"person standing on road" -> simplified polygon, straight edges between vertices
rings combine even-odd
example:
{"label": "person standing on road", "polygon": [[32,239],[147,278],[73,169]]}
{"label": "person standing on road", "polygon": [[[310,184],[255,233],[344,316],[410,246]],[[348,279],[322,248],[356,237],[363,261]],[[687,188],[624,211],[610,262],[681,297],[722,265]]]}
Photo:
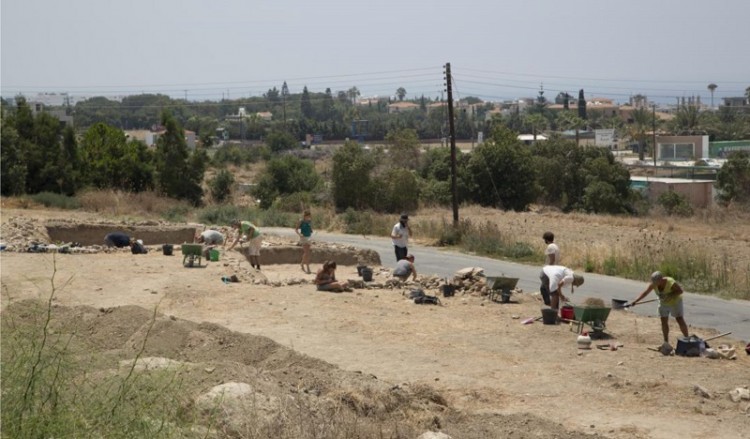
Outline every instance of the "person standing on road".
{"label": "person standing on road", "polygon": [[399,222],[395,224],[392,230],[391,236],[395,251],[395,254],[397,262],[403,259],[405,259],[408,253],[408,241],[411,234],[411,230],[408,224],[408,215],[404,212],[400,218]]}
{"label": "person standing on road", "polygon": [[[547,246],[545,250],[545,266],[550,265],[560,265],[560,249],[554,242],[554,233],[548,231],[543,234],[543,239]],[[550,306],[550,292],[548,287],[549,279],[545,274],[543,269],[540,273],[540,278],[541,282],[540,291],[545,305]]]}
{"label": "person standing on road", "polygon": [[684,318],[683,302],[682,298],[683,290],[679,284],[673,278],[664,276],[660,271],[655,271],[651,276],[651,282],[648,286],[630,305],[634,306],[640,301],[648,295],[652,291],[654,290],[659,299],[658,311],[660,316],[664,343],[668,344],[669,328],[669,316],[672,315],[677,322],[683,335],[688,338],[688,328]]}
{"label": "person standing on road", "polygon": [[311,240],[311,236],[313,232],[311,217],[311,213],[309,210],[305,210],[302,218],[295,229],[295,231],[299,237],[299,242],[303,249],[302,261],[300,265],[303,271],[309,274],[311,273],[310,266]]}
{"label": "person standing on road", "polygon": [[262,238],[260,230],[254,224],[249,221],[234,220],[231,225],[238,230],[234,241],[231,245],[228,250],[232,250],[239,241],[248,241],[249,247],[248,255],[253,268],[260,270],[261,268],[259,260],[260,249],[262,244]]}
{"label": "person standing on road", "polygon": [[583,276],[576,274],[569,268],[561,265],[548,265],[543,267],[543,271],[549,280],[548,286],[550,293],[550,308],[557,310],[561,301],[567,300],[563,293],[563,288],[569,284],[571,287],[571,295],[574,291],[574,287],[578,287],[584,283]]}

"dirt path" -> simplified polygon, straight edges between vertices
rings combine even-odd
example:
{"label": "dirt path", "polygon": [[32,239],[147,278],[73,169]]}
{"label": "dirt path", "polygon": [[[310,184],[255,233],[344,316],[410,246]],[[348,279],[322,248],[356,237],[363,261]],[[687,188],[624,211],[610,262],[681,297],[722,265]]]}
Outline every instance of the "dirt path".
{"label": "dirt path", "polygon": [[[577,351],[575,335],[567,326],[521,325],[520,320],[539,315],[540,304],[528,294],[513,295],[518,303],[506,304],[489,303],[481,297],[461,296],[443,299],[443,306],[415,305],[402,296],[402,290],[371,289],[341,294],[319,293],[309,284],[275,287],[251,284],[250,266],[235,253],[224,255],[221,261],[203,268],[183,269],[180,256],[166,257],[157,252],[136,256],[124,252],[98,255],[56,255],[58,283],[70,278],[69,284],[57,294],[55,304],[113,307],[129,304],[152,308],[158,305],[160,312],[196,322],[209,321],[240,332],[267,336],[285,346],[352,371],[363,371],[391,383],[424,382],[443,390],[455,407],[477,413],[534,414],[562,423],[567,429],[617,438],[658,438],[749,437],[748,403],[732,403],[726,393],[739,386],[750,386],[750,356],[742,354],[735,361],[662,356],[646,349],[660,343],[659,321],[615,311],[607,320],[608,332],[625,346],[617,351]],[[2,254],[2,306],[13,300],[39,296],[47,291],[53,263],[51,254]],[[302,273],[298,266],[266,266],[263,271],[270,281],[311,280],[312,276]],[[338,278],[356,278],[355,267],[339,267]],[[711,399],[694,395],[694,384],[710,389]],[[222,275],[238,273],[242,283],[223,284]]]}

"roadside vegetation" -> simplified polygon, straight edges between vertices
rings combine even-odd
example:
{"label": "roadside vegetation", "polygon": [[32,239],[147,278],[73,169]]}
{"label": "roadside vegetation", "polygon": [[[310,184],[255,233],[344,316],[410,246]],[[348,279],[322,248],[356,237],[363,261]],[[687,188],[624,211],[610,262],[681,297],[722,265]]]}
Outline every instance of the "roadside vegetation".
{"label": "roadside vegetation", "polygon": [[[259,119],[255,112],[265,110],[252,99],[244,103],[253,115],[237,125],[218,126],[218,114],[196,114],[164,97],[143,96],[116,110],[95,99],[76,105],[77,129],[62,126],[44,111],[35,115],[21,97],[13,108],[2,102],[2,196],[12,196],[22,208],[40,205],[51,208],[92,210],[106,216],[159,217],[171,221],[194,221],[224,225],[236,218],[252,218],[263,226],[293,227],[304,209],[312,209],[317,228],[360,234],[388,235],[394,214],[451,206],[451,149],[444,147],[423,148],[422,139],[441,137],[441,111],[427,111],[428,99],[419,100],[420,109],[399,115],[389,114],[384,103],[362,108],[352,105],[358,94],[356,87],[334,96],[330,89],[321,94],[307,92],[293,98],[283,89],[270,89],[264,98],[273,113],[290,110],[287,118],[270,122]],[[485,140],[467,152],[456,151],[456,201],[462,206],[520,212],[539,207],[565,213],[669,221],[705,215],[680,195],[669,191],[652,202],[630,187],[630,174],[608,149],[582,146],[557,132],[614,125],[640,145],[641,154],[648,146],[645,131],[654,125],[649,112],[638,112],[629,126],[593,112],[551,112],[542,94],[526,113],[483,118],[490,107],[479,105],[473,122],[464,111],[458,117],[458,138],[473,139],[477,130],[485,132]],[[568,262],[591,272],[641,279],[656,268],[675,276],[694,290],[750,299],[749,267],[727,255],[716,255],[697,246],[681,247],[666,241],[647,253],[653,242],[603,250],[588,249]],[[489,256],[535,263],[542,259],[536,236],[503,233],[492,220],[468,217],[455,226],[444,218],[419,221],[420,234],[433,243]],[[717,174],[716,187],[719,205],[709,214],[720,218],[722,211],[745,216],[750,210],[750,155],[734,152]],[[718,139],[727,138],[730,127],[737,136],[750,136],[750,116],[726,110],[709,114],[684,107],[664,129],[676,133],[708,133]],[[310,150],[297,141],[310,131],[344,139],[358,111],[367,114],[369,137],[379,140],[366,148],[352,139]],[[159,125],[164,129],[153,148],[128,137],[117,127],[126,124],[136,127]],[[516,139],[518,132],[548,133],[548,140],[525,145]],[[185,140],[184,127],[197,131],[200,145],[190,151]],[[217,129],[238,140],[215,146]],[[156,99],[162,107],[144,105]],[[233,107],[221,107],[225,116]]]}

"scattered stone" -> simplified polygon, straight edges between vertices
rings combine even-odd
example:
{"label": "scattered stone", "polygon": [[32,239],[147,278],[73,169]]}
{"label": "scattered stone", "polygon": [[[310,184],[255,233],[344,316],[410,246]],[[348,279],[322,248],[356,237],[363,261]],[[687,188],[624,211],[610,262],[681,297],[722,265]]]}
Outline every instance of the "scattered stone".
{"label": "scattered stone", "polygon": [[750,390],[746,387],[739,387],[729,392],[730,399],[736,403],[742,400],[750,400]]}
{"label": "scattered stone", "polygon": [[215,367],[208,367],[204,368],[204,370],[206,373],[213,373],[215,371]]}
{"label": "scattered stone", "polygon": [[452,437],[444,433],[440,432],[435,432],[429,431],[420,435],[417,439],[452,439]]}
{"label": "scattered stone", "polygon": [[705,388],[699,385],[694,385],[693,389],[695,394],[702,397],[702,398],[711,399],[711,395],[709,391]]}

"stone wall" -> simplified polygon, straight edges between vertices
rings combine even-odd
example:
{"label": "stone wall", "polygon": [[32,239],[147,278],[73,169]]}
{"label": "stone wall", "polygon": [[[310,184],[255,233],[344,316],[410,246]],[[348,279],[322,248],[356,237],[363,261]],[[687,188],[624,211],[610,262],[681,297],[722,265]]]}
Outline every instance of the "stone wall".
{"label": "stone wall", "polygon": [[[327,260],[333,260],[339,265],[352,266],[360,264],[373,265],[380,265],[381,262],[378,253],[372,250],[354,248],[352,247],[322,246],[317,247],[313,246],[311,250],[311,264],[321,264]],[[303,250],[301,246],[287,245],[277,245],[277,246],[262,247],[260,254],[260,265],[281,264],[300,264]],[[249,249],[246,247],[242,247],[237,250],[247,258]]]}

